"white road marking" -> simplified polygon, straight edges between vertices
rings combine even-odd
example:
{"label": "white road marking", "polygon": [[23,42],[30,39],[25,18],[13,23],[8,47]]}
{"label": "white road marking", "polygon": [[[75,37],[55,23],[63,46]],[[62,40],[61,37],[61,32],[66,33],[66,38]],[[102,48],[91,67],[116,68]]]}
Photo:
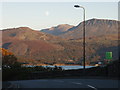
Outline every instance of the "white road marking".
{"label": "white road marking", "polygon": [[98,89],[90,85],[86,85],[89,87],[95,89],[93,90],[97,90]]}
{"label": "white road marking", "polygon": [[72,82],[72,83],[81,85],[83,83]]}
{"label": "white road marking", "polygon": [[13,86],[13,84],[8,87],[8,88],[12,88]]}
{"label": "white road marking", "polygon": [[17,84],[12,83],[8,88],[19,88],[19,85]]}

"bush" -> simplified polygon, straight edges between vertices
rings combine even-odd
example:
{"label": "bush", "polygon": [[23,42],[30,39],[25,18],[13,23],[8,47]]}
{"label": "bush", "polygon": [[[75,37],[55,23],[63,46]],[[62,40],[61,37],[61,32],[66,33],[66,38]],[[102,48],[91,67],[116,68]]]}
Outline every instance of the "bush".
{"label": "bush", "polygon": [[60,67],[55,66],[53,69],[53,71],[62,71],[62,68]]}
{"label": "bush", "polygon": [[17,64],[17,58],[13,55],[6,55],[2,57],[2,66],[10,66],[15,64],[16,62]]}

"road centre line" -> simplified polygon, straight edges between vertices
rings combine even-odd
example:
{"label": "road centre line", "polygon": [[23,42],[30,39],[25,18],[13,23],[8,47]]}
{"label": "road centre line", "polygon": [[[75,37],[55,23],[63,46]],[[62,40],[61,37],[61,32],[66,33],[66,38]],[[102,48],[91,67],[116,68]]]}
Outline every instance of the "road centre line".
{"label": "road centre line", "polygon": [[72,82],[73,84],[77,84],[81,85],[83,83]]}

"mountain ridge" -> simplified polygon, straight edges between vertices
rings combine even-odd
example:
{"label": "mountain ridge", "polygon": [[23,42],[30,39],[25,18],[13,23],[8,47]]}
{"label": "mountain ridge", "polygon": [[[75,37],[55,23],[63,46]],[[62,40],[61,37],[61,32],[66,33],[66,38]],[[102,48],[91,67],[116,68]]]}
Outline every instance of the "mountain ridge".
{"label": "mountain ridge", "polygon": [[[86,37],[91,37],[95,36],[106,35],[111,34],[118,33],[118,22],[120,22],[115,20],[101,19],[89,19],[91,20],[88,20],[84,23],[86,24],[86,28],[85,31],[86,29],[85,35],[86,33]],[[82,38],[83,36],[83,22],[80,23],[76,26],[72,28],[69,29],[68,32],[67,32],[63,34],[59,36],[63,38],[73,39]]]}

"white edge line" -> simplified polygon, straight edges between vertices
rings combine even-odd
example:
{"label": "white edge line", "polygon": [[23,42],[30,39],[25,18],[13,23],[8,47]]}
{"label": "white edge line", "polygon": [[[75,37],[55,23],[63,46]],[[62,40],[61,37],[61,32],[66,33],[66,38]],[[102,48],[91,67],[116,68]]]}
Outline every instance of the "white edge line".
{"label": "white edge line", "polygon": [[90,85],[86,85],[89,87],[95,89],[93,90],[97,90],[98,89]]}

